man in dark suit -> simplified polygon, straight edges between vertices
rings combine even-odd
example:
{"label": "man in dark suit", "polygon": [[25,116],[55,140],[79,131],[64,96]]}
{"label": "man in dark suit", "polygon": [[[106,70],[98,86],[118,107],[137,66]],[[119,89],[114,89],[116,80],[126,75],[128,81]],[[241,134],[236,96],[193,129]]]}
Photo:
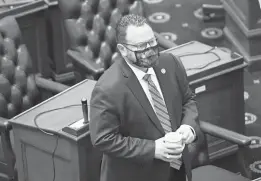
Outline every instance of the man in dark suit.
{"label": "man in dark suit", "polygon": [[[158,54],[158,44],[151,27],[147,24],[146,19],[140,16],[132,14],[122,17],[117,27],[117,46],[124,60],[114,63],[101,77],[98,81],[92,93],[90,113],[90,127],[91,139],[94,146],[103,152],[101,168],[101,181],[185,181],[187,176],[188,180],[191,181],[191,168],[187,145],[194,141],[199,130],[197,119],[198,115],[197,107],[194,99],[194,95],[190,90],[184,68],[176,58],[169,54]],[[164,135],[174,131],[182,136],[182,144],[173,144],[166,141]]]}

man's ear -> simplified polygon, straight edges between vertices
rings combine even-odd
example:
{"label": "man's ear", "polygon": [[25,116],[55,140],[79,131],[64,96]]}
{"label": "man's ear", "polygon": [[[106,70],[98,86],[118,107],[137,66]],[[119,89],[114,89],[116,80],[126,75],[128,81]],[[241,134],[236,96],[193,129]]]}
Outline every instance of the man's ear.
{"label": "man's ear", "polygon": [[127,56],[127,51],[125,47],[121,44],[117,44],[117,47],[120,52],[122,56]]}

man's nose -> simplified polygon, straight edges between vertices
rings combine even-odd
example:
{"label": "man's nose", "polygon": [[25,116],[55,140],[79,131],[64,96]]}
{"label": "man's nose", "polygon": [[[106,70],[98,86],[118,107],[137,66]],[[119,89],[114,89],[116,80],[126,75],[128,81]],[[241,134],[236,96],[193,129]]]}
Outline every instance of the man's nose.
{"label": "man's nose", "polygon": [[143,55],[144,59],[145,58],[154,54],[154,52],[152,48],[150,47],[148,48],[147,48]]}

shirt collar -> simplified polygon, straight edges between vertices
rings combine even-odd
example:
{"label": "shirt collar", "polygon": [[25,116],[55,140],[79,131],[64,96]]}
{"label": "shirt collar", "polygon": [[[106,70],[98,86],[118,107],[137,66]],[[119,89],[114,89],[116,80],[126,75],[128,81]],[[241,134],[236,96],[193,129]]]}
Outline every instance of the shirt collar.
{"label": "shirt collar", "polygon": [[126,61],[126,62],[132,70],[136,76],[139,81],[142,80],[145,75],[146,74],[150,74],[155,76],[156,75],[154,69],[152,68],[148,68],[148,69],[147,73],[146,73],[130,64],[130,63]]}

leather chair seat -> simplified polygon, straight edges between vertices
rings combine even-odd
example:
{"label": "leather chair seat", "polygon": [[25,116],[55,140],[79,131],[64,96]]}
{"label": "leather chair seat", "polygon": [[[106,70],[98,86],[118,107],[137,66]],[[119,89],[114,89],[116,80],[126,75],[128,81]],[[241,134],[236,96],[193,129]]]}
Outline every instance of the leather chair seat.
{"label": "leather chair seat", "polygon": [[213,165],[207,165],[205,166],[198,167],[194,169],[193,169],[192,173],[193,177],[192,181],[250,181],[249,179],[226,170],[219,167],[217,167]]}

